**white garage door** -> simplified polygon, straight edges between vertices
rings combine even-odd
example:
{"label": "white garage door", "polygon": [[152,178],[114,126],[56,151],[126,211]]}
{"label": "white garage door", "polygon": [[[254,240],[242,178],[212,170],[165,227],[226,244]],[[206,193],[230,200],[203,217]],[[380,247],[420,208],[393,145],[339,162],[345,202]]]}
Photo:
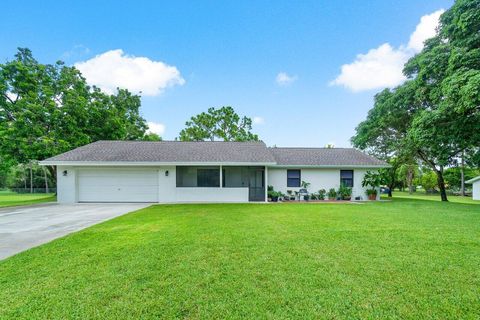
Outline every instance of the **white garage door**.
{"label": "white garage door", "polygon": [[134,169],[130,168],[120,169],[114,169],[103,168],[99,169],[82,169],[78,171],[78,196],[79,202],[158,202],[158,171],[151,169]]}

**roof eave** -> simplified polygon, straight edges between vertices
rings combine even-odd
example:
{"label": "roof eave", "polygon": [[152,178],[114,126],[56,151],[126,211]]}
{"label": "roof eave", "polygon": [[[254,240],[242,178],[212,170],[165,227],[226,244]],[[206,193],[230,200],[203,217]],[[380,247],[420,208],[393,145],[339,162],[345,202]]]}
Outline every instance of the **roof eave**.
{"label": "roof eave", "polygon": [[341,164],[329,165],[309,165],[295,164],[289,165],[281,164],[277,164],[272,166],[272,167],[281,168],[368,168],[375,169],[388,168],[392,166],[388,165],[389,164],[383,165],[360,165],[362,164],[355,165],[349,164],[345,165]]}
{"label": "roof eave", "polygon": [[222,165],[226,166],[230,165],[235,166],[247,165],[256,166],[270,166],[275,164],[275,162],[231,162],[227,161],[223,162],[171,162],[145,161],[65,161],[46,160],[39,162],[40,165],[47,166],[115,166],[209,166],[216,165],[214,166]]}
{"label": "roof eave", "polygon": [[464,182],[468,184],[473,184],[475,182],[480,180],[480,176],[476,177],[467,181]]}

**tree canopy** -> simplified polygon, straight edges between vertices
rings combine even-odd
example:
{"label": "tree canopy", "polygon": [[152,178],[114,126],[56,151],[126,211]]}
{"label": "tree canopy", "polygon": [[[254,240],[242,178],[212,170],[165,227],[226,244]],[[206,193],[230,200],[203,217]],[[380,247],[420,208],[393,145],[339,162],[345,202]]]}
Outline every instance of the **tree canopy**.
{"label": "tree canopy", "polygon": [[146,134],[147,124],[140,114],[140,97],[131,93],[127,90],[119,89],[114,95],[109,95],[94,86],[89,86],[76,68],[67,66],[61,61],[54,64],[40,64],[33,56],[29,49],[20,48],[14,59],[0,65],[0,158],[7,163],[25,163],[31,160],[41,160],[91,142],[104,139],[112,140],[117,139],[123,140],[154,139],[159,137]]}
{"label": "tree canopy", "polygon": [[359,124],[352,142],[356,147],[384,157],[413,157],[431,168],[435,173],[442,200],[447,201],[443,173],[445,167],[455,164],[457,158],[465,153],[472,163],[479,159],[480,135],[480,33],[480,0],[457,0],[453,6],[441,16],[439,28],[435,37],[426,41],[424,49],[408,61],[403,71],[409,80],[395,89],[386,89],[375,96],[375,102],[365,121]]}
{"label": "tree canopy", "polygon": [[224,106],[218,109],[214,108],[209,108],[207,112],[203,112],[193,117],[185,123],[186,128],[181,131],[179,137],[180,141],[201,141],[208,140],[213,141],[217,140],[228,141],[258,141],[258,136],[251,132],[252,128],[252,120],[246,116],[240,117],[231,106]]}

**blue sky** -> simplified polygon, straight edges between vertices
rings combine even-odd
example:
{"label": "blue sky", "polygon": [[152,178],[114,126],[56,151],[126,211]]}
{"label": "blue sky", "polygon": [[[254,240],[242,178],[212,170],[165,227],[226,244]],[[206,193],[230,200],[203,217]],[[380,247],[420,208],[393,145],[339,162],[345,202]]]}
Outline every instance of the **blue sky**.
{"label": "blue sky", "polygon": [[373,95],[384,87],[396,85],[402,81],[399,71],[403,62],[420,49],[422,37],[434,28],[440,9],[448,9],[453,1],[432,0],[426,1],[405,0],[399,1],[318,1],[150,1],[91,1],[10,1],[2,5],[4,11],[12,14],[3,15],[0,24],[0,62],[12,59],[17,47],[29,47],[40,62],[51,63],[60,59],[79,66],[89,82],[106,87],[121,84],[134,91],[142,90],[142,114],[165,139],[175,139],[188,118],[213,106],[231,105],[241,114],[256,118],[254,130],[268,145],[287,146],[322,146],[332,142],[338,147],[347,147],[357,124],[364,119],[373,102]]}

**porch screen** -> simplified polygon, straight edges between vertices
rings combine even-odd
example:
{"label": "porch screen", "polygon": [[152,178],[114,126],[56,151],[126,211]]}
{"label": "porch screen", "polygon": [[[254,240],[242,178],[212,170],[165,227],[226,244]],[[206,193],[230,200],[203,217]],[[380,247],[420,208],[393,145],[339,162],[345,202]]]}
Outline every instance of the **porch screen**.
{"label": "porch screen", "polygon": [[203,167],[181,166],[177,166],[176,169],[176,187],[220,187],[220,176],[219,167]]}

